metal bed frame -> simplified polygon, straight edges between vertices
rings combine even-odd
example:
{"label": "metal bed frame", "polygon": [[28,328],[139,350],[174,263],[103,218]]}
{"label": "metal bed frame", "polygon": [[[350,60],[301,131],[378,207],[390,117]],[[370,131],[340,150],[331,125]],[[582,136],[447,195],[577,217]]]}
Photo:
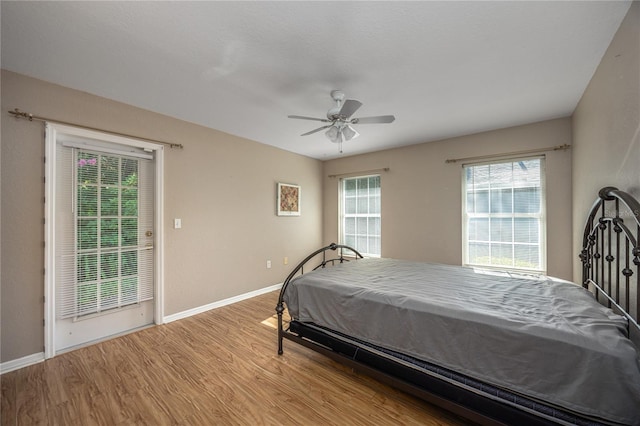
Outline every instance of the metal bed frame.
{"label": "metal bed frame", "polygon": [[638,322],[640,303],[640,292],[638,288],[640,273],[640,203],[629,194],[614,187],[604,187],[599,192],[599,197],[590,210],[584,231],[582,250],[579,256],[582,262],[582,285],[594,293],[597,299],[628,319],[628,333],[639,332],[640,326]]}
{"label": "metal bed frame", "polygon": [[[334,243],[315,251],[297,265],[285,280],[279,296],[276,311],[278,319],[278,355],[283,354],[283,338],[300,344],[378,380],[441,407],[476,423],[484,425],[555,425],[559,424],[598,425],[593,420],[581,418],[552,408],[548,410],[538,403],[525,400],[515,404],[497,395],[488,394],[470,389],[453,380],[439,369],[430,369],[415,363],[400,354],[391,354],[379,348],[371,347],[356,340],[316,326],[292,320],[285,330],[283,315],[285,310],[283,296],[292,279],[304,272],[305,264],[314,269],[363,258],[354,248]],[[583,266],[582,286],[592,291],[599,302],[605,304],[627,318],[627,333],[630,338],[634,332],[640,336],[638,321],[640,302],[638,283],[640,272],[640,203],[627,193],[612,187],[605,187],[599,192],[599,196],[590,211],[585,225],[583,247],[580,256]]]}

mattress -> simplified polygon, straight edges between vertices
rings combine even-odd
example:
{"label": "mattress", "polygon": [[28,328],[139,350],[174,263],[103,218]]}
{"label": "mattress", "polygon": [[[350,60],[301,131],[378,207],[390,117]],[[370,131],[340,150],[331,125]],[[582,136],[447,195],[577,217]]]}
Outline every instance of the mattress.
{"label": "mattress", "polygon": [[523,395],[583,416],[614,423],[640,425],[640,361],[635,347],[625,336],[626,320],[597,302],[588,291],[572,283],[554,278],[525,276],[476,270],[472,268],[388,259],[362,259],[314,271],[292,279],[283,298],[292,317],[298,321],[314,323],[378,346],[436,364],[503,389]]}

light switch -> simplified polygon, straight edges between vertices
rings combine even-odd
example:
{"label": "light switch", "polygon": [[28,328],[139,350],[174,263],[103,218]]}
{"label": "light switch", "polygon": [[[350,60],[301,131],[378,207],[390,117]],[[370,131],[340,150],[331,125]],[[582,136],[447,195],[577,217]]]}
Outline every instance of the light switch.
{"label": "light switch", "polygon": [[180,218],[175,218],[174,221],[174,229],[180,229],[182,226],[182,222]]}

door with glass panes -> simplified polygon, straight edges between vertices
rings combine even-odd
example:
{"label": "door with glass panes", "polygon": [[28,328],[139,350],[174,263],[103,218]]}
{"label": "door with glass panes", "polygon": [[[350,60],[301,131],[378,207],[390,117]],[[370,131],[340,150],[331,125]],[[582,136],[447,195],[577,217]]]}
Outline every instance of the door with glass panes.
{"label": "door with glass panes", "polygon": [[102,143],[76,144],[62,136],[56,141],[55,276],[56,317],[55,332],[56,352],[125,332],[153,323],[154,269],[154,162],[152,154],[143,152],[123,152],[120,147]]}

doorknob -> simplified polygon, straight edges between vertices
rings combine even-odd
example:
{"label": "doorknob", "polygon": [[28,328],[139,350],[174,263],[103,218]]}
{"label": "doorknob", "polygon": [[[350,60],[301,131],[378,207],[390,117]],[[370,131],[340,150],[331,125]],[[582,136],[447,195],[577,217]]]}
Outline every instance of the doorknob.
{"label": "doorknob", "polygon": [[153,236],[153,232],[151,231],[146,231],[145,235],[148,237],[149,237]]}

